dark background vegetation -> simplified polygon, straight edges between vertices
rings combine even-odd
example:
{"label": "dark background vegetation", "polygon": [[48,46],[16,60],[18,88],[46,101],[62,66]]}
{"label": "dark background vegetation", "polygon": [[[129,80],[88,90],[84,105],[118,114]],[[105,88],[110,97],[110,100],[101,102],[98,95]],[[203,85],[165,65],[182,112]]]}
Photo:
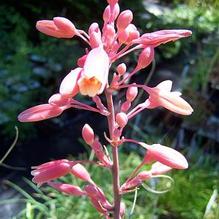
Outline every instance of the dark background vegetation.
{"label": "dark background vegetation", "polygon": [[[151,74],[152,65],[140,73],[133,79],[154,85],[163,80],[168,79],[173,80],[176,89],[182,88],[183,95],[191,104],[195,111],[192,116],[185,118],[161,109],[143,113],[134,119],[126,130],[126,135],[152,143],[160,143],[174,147],[182,151],[188,158],[192,167],[188,172],[176,175],[176,180],[180,181],[183,188],[177,187],[175,191],[160,198],[157,205],[161,210],[153,213],[162,218],[190,218],[202,218],[206,207],[214,191],[218,190],[219,116],[219,50],[218,46],[219,38],[219,6],[218,1],[183,1],[177,0],[163,1],[121,0],[121,9],[131,8],[134,13],[134,22],[141,32],[148,32],[160,29],[185,28],[193,31],[192,37],[162,46],[156,49],[155,71]],[[53,93],[57,92],[60,81],[75,65],[77,58],[81,56],[85,48],[83,42],[77,39],[69,40],[59,40],[45,36],[36,31],[35,26],[36,21],[42,19],[51,19],[55,16],[64,16],[70,19],[78,28],[87,30],[91,22],[101,22],[102,12],[106,4],[104,0],[72,0],[44,1],[24,0],[20,1],[8,0],[0,3],[0,128],[0,159],[6,152],[15,136],[14,125],[19,128],[19,139],[16,146],[4,162],[12,167],[0,167],[2,184],[6,178],[19,185],[21,176],[27,177],[31,166],[53,159],[59,159],[71,155],[77,156],[82,153],[90,151],[79,141],[81,127],[87,122],[97,128],[97,133],[102,137],[102,133],[105,129],[105,123],[100,116],[76,110],[68,111],[60,117],[54,119],[32,124],[21,124],[16,121],[18,113],[31,106],[45,102]],[[131,69],[135,64],[137,59],[137,53],[123,59]],[[132,152],[142,155],[140,151],[133,145],[129,145],[122,151],[127,155]],[[186,209],[190,209],[191,205],[198,207],[190,216]],[[196,183],[200,191],[191,195],[191,190]],[[13,170],[13,167],[24,167],[26,171]],[[214,201],[213,210],[218,204],[218,197]],[[88,98],[78,97],[84,101],[89,102]],[[181,193],[188,192],[184,200]],[[145,96],[139,95],[138,100],[143,100]],[[184,204],[182,208],[180,198]],[[153,77],[148,77],[149,73]]]}

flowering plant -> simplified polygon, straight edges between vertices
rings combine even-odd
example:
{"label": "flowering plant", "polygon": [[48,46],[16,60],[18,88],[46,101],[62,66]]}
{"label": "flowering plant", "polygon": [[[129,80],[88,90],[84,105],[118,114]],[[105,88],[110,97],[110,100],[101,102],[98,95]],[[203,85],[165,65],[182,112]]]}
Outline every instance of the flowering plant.
{"label": "flowering plant", "polygon": [[[58,92],[50,97],[47,103],[35,106],[28,109],[19,114],[18,120],[22,122],[32,122],[39,121],[59,116],[66,110],[72,108],[87,110],[101,114],[107,118],[109,137],[105,133],[105,138],[111,146],[112,156],[109,155],[90,126],[86,123],[82,130],[82,136],[84,140],[92,149],[97,159],[94,163],[100,167],[110,169],[112,174],[114,200],[111,204],[102,190],[92,179],[89,173],[83,165],[88,161],[78,160],[71,161],[66,159],[52,161],[33,167],[32,175],[34,176],[33,181],[39,185],[46,183],[57,190],[71,196],[84,196],[88,197],[94,207],[106,218],[112,217],[116,219],[123,218],[125,213],[125,206],[121,199],[124,194],[133,191],[147,180],[174,169],[186,169],[188,165],[187,161],[183,155],[171,148],[158,144],[149,145],[133,139],[129,139],[123,136],[123,130],[126,126],[129,120],[145,109],[151,109],[159,107],[163,107],[173,112],[183,115],[190,115],[194,109],[182,98],[180,92],[171,91],[172,85],[172,81],[168,80],[162,82],[154,87],[150,87],[143,84],[129,83],[131,77],[141,70],[147,67],[154,60],[154,51],[156,47],[162,44],[177,40],[191,35],[191,31],[182,29],[174,30],[161,30],[154,32],[141,35],[133,23],[132,25],[133,15],[131,10],[120,11],[118,0],[107,0],[109,5],[105,9],[103,15],[103,26],[101,30],[97,23],[92,23],[89,28],[88,33],[75,27],[73,23],[67,19],[62,17],[56,17],[51,20],[42,20],[37,22],[36,27],[39,31],[47,35],[58,38],[72,38],[76,36],[80,37],[88,46],[84,55],[78,59],[76,68],[72,70],[62,81]],[[141,164],[128,176],[126,181],[120,184],[119,154],[118,150],[120,146],[127,142],[135,143],[144,148],[146,152]],[[117,64],[119,59],[135,50],[141,50],[136,66],[132,71],[128,72],[125,63]],[[53,181],[68,174],[70,174],[86,182],[84,189],[77,186]],[[122,89],[126,89],[126,100],[116,108],[113,99],[113,95]],[[142,89],[148,94],[148,98],[143,102],[134,107],[132,103],[138,95],[138,89]],[[76,99],[79,94],[89,96],[96,106],[91,106],[79,101]],[[139,171],[143,165],[151,165],[151,169],[147,171]],[[116,65],[116,70],[113,74],[110,70],[112,65]],[[102,101],[104,97],[106,101],[106,106]]]}

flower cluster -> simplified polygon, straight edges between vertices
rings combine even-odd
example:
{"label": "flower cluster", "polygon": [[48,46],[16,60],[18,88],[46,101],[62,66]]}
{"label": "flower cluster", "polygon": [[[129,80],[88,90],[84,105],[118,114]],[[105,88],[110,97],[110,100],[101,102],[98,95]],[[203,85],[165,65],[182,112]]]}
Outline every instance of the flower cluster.
{"label": "flower cluster", "polygon": [[[134,117],[143,110],[150,110],[159,107],[163,107],[175,113],[183,115],[190,115],[193,111],[192,107],[181,97],[181,93],[175,91],[171,91],[172,85],[172,81],[168,80],[164,81],[153,87],[135,83],[129,84],[130,78],[138,72],[150,65],[154,58],[155,48],[160,45],[186,37],[191,36],[191,31],[182,29],[168,30],[161,30],[150,33],[140,34],[133,22],[133,14],[131,10],[120,11],[118,0],[107,0],[108,4],[103,13],[103,26],[101,27],[96,23],[92,23],[87,32],[79,29],[68,19],[61,17],[56,17],[51,20],[42,20],[37,22],[36,27],[39,31],[49,36],[60,38],[72,38],[76,35],[83,40],[88,46],[84,55],[78,59],[76,68],[70,71],[62,81],[59,88],[59,92],[51,96],[47,103],[35,106],[28,109],[19,114],[18,120],[22,122],[32,122],[39,121],[59,116],[65,110],[72,108],[87,110],[101,114],[108,119],[109,137],[105,133],[105,137],[112,147],[112,157],[108,154],[90,126],[86,123],[82,130],[82,136],[84,140],[92,149],[96,157],[95,164],[112,170],[114,199],[114,203],[110,203],[101,189],[91,178],[91,176],[82,164],[87,161],[77,161],[61,160],[53,161],[34,167],[32,173],[34,182],[40,185],[46,183],[57,190],[69,195],[78,196],[87,196],[98,212],[110,219],[111,212],[116,219],[122,218],[125,213],[125,207],[121,200],[122,194],[129,192],[138,187],[145,181],[150,179],[154,176],[168,172],[172,169],[186,169],[188,164],[184,156],[175,150],[165,146],[157,144],[149,145],[123,136],[123,130],[126,126],[129,120]],[[141,146],[146,150],[144,159],[137,169],[129,176],[127,176],[127,180],[120,187],[119,174],[118,147],[126,142],[133,142]],[[137,63],[132,71],[128,71],[125,63],[120,63],[115,66],[119,59],[128,54],[136,50],[140,51]],[[86,183],[85,188],[53,181],[67,174],[69,174],[82,180]],[[126,98],[115,111],[113,100],[113,93],[126,89]],[[148,98],[143,102],[134,107],[132,103],[138,95],[139,88],[148,94]],[[77,100],[77,95],[84,95],[93,99],[94,107]],[[139,172],[141,166],[151,164],[151,169],[147,171]],[[107,103],[106,107],[102,101],[104,94]],[[111,65],[114,65],[115,72],[110,71]]]}

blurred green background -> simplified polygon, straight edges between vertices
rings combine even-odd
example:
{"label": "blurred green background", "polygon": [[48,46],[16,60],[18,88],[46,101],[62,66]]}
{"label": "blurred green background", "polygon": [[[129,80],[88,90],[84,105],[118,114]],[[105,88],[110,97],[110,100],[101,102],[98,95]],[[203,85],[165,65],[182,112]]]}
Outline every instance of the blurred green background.
{"label": "blurred green background", "polygon": [[[4,156],[14,138],[14,125],[19,128],[19,139],[14,149],[0,167],[1,175],[0,189],[1,219],[13,218],[58,218],[91,219],[99,217],[86,199],[65,198],[53,190],[45,187],[42,192],[28,181],[23,181],[22,176],[29,178],[30,167],[49,160],[64,158],[70,155],[87,157],[91,151],[80,142],[80,131],[85,122],[97,128],[97,133],[101,139],[106,128],[105,122],[97,123],[101,118],[100,116],[75,110],[66,113],[60,117],[54,119],[32,124],[18,124],[17,119],[18,113],[27,108],[41,103],[45,103],[50,96],[57,91],[62,78],[75,66],[77,59],[84,53],[85,45],[79,39],[67,40],[58,40],[39,33],[35,28],[36,21],[42,19],[51,19],[55,16],[63,16],[69,18],[78,28],[87,30],[91,22],[97,22],[101,24],[102,11],[106,5],[106,1],[100,0],[70,0],[44,1],[24,0],[20,1],[12,0],[2,1],[0,5],[0,135],[1,141],[0,158]],[[170,175],[175,179],[175,184],[171,191],[165,194],[156,194],[140,189],[134,214],[126,218],[151,219],[159,218],[176,219],[219,219],[219,198],[218,194],[219,180],[218,150],[219,142],[219,11],[219,0],[206,1],[192,0],[188,1],[172,0],[165,1],[121,0],[121,9],[131,9],[134,13],[134,23],[139,29],[141,33],[164,29],[178,28],[189,29],[193,31],[192,37],[162,46],[156,49],[155,63],[135,76],[134,80],[154,85],[163,80],[170,79],[174,81],[174,88],[179,89],[195,110],[192,116],[185,118],[161,109],[144,112],[131,121],[125,132],[127,136],[150,143],[159,143],[171,146],[185,154],[189,161],[191,167],[185,171],[174,171]],[[139,163],[143,153],[134,145],[127,145],[121,148],[122,176],[124,180],[127,173]],[[102,186],[111,199],[111,177],[102,170],[97,170],[92,167],[88,167],[97,183]],[[137,59],[137,53],[123,59],[131,69],[135,64]],[[130,194],[124,197],[129,213],[132,205],[134,195]],[[153,180],[149,185],[155,189],[164,186],[167,182]],[[81,184],[74,179],[64,178],[63,180],[77,184]],[[139,102],[144,99],[144,95],[140,94],[137,98]],[[87,98],[80,97],[85,102],[90,103]],[[25,170],[15,170],[20,166]],[[123,94],[117,98],[123,98]],[[14,189],[20,192],[14,193]]]}

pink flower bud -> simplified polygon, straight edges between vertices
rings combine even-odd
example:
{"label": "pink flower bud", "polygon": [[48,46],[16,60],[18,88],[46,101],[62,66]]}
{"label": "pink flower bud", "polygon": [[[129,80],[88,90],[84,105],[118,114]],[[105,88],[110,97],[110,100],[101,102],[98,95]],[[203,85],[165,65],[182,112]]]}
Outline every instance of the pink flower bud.
{"label": "pink flower bud", "polygon": [[153,163],[150,171],[152,175],[158,175],[163,174],[170,171],[172,168],[163,164],[159,162],[155,162],[154,165]]}
{"label": "pink flower bud", "polygon": [[132,104],[128,101],[125,101],[121,106],[121,110],[122,112],[126,112],[130,109],[131,105]]}
{"label": "pink flower bud", "polygon": [[116,70],[120,76],[121,75],[122,75],[126,72],[127,68],[125,63],[122,63],[117,66]]}
{"label": "pink flower bud", "polygon": [[90,37],[90,44],[92,48],[96,48],[102,45],[101,34],[99,27],[100,26],[96,23],[92,23],[89,28],[88,32]]}
{"label": "pink flower bud", "polygon": [[49,98],[48,103],[52,105],[56,105],[61,107],[62,106],[68,105],[71,100],[71,99],[65,96],[63,96],[59,93],[57,93],[53,95]]}
{"label": "pink flower bud", "polygon": [[146,157],[143,159],[147,161],[147,156],[148,156],[154,160],[155,160],[163,164],[172,168],[179,169],[187,169],[188,167],[188,163],[186,159],[182,154],[175,150],[171,148],[158,144],[154,144],[151,146],[141,142],[140,145],[147,149]]}
{"label": "pink flower bud", "polygon": [[125,29],[121,31],[118,33],[118,39],[120,44],[124,44],[123,43],[125,44],[127,42],[129,35],[129,34],[128,30]]}
{"label": "pink flower bud", "polygon": [[68,195],[75,196],[81,196],[86,195],[86,192],[82,190],[81,189],[80,187],[68,184],[60,183],[48,182],[48,186],[49,185],[59,191],[64,193]]}
{"label": "pink flower bud", "polygon": [[115,38],[115,30],[113,25],[109,24],[107,24],[104,29],[103,33],[104,37],[104,41],[108,47],[109,46],[113,43],[113,42]]}
{"label": "pink flower bud", "polygon": [[137,187],[141,185],[143,181],[147,180],[151,178],[151,173],[148,171],[142,171],[142,172],[137,175],[137,176],[133,178],[128,181],[127,181],[122,185],[121,190],[124,191],[132,189]]}
{"label": "pink flower bud", "polygon": [[135,25],[131,24],[129,24],[126,29],[128,31],[129,35],[127,42],[130,42],[134,40],[139,38],[140,34]]}
{"label": "pink flower bud", "polygon": [[154,48],[149,46],[150,47],[146,47],[140,54],[138,59],[138,63],[136,68],[138,69],[142,69],[146,67],[153,61],[154,57]]}
{"label": "pink flower bud", "polygon": [[123,218],[125,214],[126,207],[124,202],[121,202],[120,207],[120,217]]}
{"label": "pink flower bud", "polygon": [[42,20],[37,22],[36,24],[36,28],[41,32],[47,35],[52,36],[58,38],[72,38],[73,36],[78,34],[78,32],[77,30],[71,21],[65,18],[61,17],[56,17],[52,19],[54,20]]}
{"label": "pink flower bud", "polygon": [[84,181],[86,181],[92,184],[94,184],[94,183],[91,178],[90,175],[83,165],[82,165],[78,163],[76,164],[73,166],[72,165],[71,172],[72,174],[77,177]]}
{"label": "pink flower bud", "polygon": [[44,120],[55,117],[59,116],[63,111],[64,109],[55,105],[47,104],[42,104],[30,108],[24,111],[18,115],[18,120],[21,122],[34,122]]}
{"label": "pink flower bud", "polygon": [[73,70],[62,80],[59,90],[60,94],[61,94],[65,96],[73,97],[79,92],[79,88],[77,83],[81,73],[82,69],[83,68],[77,68]]}
{"label": "pink flower bud", "polygon": [[123,30],[131,23],[133,19],[133,15],[132,11],[128,10],[124,10],[126,11],[121,12],[117,20],[117,27],[119,31],[122,30]]}
{"label": "pink flower bud", "polygon": [[70,173],[71,169],[71,167],[73,164],[73,163],[67,160],[55,160],[57,161],[53,161],[37,166],[38,167],[33,167],[34,169],[31,173],[34,177],[32,180],[33,182],[38,184],[42,184],[49,181],[56,179]]}
{"label": "pink flower bud", "polygon": [[84,140],[88,145],[92,145],[94,141],[94,133],[92,128],[87,124],[85,124],[82,130],[82,136]]}
{"label": "pink flower bud", "polygon": [[96,138],[92,145],[93,146],[91,146],[94,151],[96,156],[100,162],[100,164],[106,167],[110,167],[112,166],[112,162],[109,159],[104,152],[101,144],[97,138]]}
{"label": "pink flower bud", "polygon": [[[86,191],[88,196],[91,200],[94,205],[95,208],[98,207],[98,211],[100,210],[101,213],[104,213],[102,212],[101,211],[107,211],[108,209],[112,209],[112,205],[110,204],[106,198],[105,194],[103,192],[100,188],[95,185],[89,185],[85,186],[84,190]],[[102,208],[99,209],[99,206],[95,204],[98,203],[99,203]]]}
{"label": "pink flower bud", "polygon": [[138,94],[138,88],[134,86],[133,87],[129,87],[127,90],[126,95],[126,99],[130,102],[134,101],[134,100]]}
{"label": "pink flower bud", "polygon": [[114,5],[118,3],[118,0],[107,0],[108,4],[110,5]]}
{"label": "pink flower bud", "polygon": [[103,17],[104,23],[108,23],[110,21],[111,15],[111,11],[110,6],[107,6],[104,11],[103,13]]}
{"label": "pink flower bud", "polygon": [[146,46],[151,45],[155,47],[161,45],[159,44],[164,44],[169,42],[171,41],[175,41],[181,38],[187,37],[191,35],[193,33],[189,30],[159,30],[161,31],[157,31],[150,33],[143,34],[140,38],[136,40],[136,43],[138,43],[142,44]]}
{"label": "pink flower bud", "polygon": [[86,55],[84,55],[77,60],[77,65],[82,68],[83,68],[87,57],[87,53]]}
{"label": "pink flower bud", "polygon": [[123,128],[127,125],[128,121],[128,117],[127,114],[123,113],[125,112],[119,112],[121,113],[117,113],[116,116],[116,121],[119,126],[119,127]]}

